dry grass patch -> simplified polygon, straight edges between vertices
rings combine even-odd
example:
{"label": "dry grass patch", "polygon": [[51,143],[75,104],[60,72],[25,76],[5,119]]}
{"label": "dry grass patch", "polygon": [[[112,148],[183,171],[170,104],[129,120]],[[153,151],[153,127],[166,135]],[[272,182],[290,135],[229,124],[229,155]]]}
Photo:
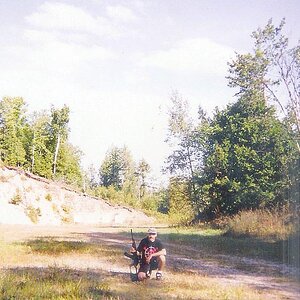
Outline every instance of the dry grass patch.
{"label": "dry grass patch", "polygon": [[136,299],[137,295],[139,299],[210,299],[254,299],[266,299],[264,295],[257,291],[243,285],[227,285],[219,283],[219,280],[193,274],[185,273],[167,273],[163,281],[156,281],[155,279],[151,279],[145,282],[129,283],[125,278],[117,280],[112,280],[108,282],[112,287],[111,291],[122,299]]}
{"label": "dry grass patch", "polygon": [[12,264],[14,265],[18,263],[22,263],[26,261],[28,261],[28,257],[27,253],[28,249],[25,245],[17,244],[8,244],[1,241],[0,242],[0,268],[4,263],[7,264]]}
{"label": "dry grass patch", "polygon": [[233,217],[228,219],[226,223],[227,231],[231,236],[242,237],[256,237],[264,239],[275,240],[282,240],[286,239],[291,235],[295,233],[297,229],[295,225],[296,225],[298,216],[292,211],[287,207],[283,207],[285,208],[270,210],[265,209],[263,210],[247,211],[243,211]]}

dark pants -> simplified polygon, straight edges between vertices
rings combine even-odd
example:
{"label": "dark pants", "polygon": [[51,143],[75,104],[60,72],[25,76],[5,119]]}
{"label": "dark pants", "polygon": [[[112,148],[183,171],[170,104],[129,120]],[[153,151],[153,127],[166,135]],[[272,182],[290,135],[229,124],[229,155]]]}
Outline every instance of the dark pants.
{"label": "dark pants", "polygon": [[140,272],[147,273],[153,271],[151,270],[156,270],[158,267],[158,262],[156,258],[152,258],[149,264],[145,263],[147,262],[142,262],[139,269],[138,273]]}

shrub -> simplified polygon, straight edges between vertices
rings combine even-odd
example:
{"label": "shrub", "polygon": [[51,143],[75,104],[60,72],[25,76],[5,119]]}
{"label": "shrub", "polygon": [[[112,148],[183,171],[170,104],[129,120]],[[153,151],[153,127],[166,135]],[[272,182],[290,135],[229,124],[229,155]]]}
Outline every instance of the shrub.
{"label": "shrub", "polygon": [[37,223],[38,222],[38,218],[41,216],[41,212],[40,208],[35,208],[31,206],[28,206],[26,210],[26,213],[27,215],[33,223]]}
{"label": "shrub", "polygon": [[260,210],[255,210],[243,211],[232,217],[227,219],[227,234],[234,236],[256,237],[263,238],[268,238],[277,240],[281,240],[285,239],[296,231],[294,224],[294,215],[288,207],[284,207],[271,210],[264,209]]}
{"label": "shrub", "polygon": [[18,190],[17,193],[13,196],[9,202],[9,203],[14,205],[18,205],[22,203],[22,198]]}
{"label": "shrub", "polygon": [[56,204],[52,204],[52,209],[54,213],[59,214],[59,210]]}
{"label": "shrub", "polygon": [[62,216],[61,219],[62,223],[69,224],[74,222],[73,217],[69,215],[70,216]]}
{"label": "shrub", "polygon": [[66,205],[63,205],[61,206],[64,213],[66,214],[70,214],[71,210],[71,208],[70,207]]}
{"label": "shrub", "polygon": [[51,193],[50,195],[49,193],[45,195],[45,199],[50,202],[52,201],[52,198]]}

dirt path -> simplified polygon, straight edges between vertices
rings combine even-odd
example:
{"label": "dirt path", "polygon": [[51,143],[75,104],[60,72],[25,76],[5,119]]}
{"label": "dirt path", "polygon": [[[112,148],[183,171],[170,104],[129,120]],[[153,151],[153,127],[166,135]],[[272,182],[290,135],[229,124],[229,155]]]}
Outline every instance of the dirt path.
{"label": "dirt path", "polygon": [[[178,245],[171,243],[167,243],[166,247],[168,251],[168,263],[167,272],[184,272],[196,274],[213,278],[217,278],[218,282],[225,285],[238,285],[243,284],[262,291],[269,296],[268,299],[299,299],[300,291],[299,281],[296,280],[297,270],[282,264],[277,264],[265,261],[224,255],[206,255],[204,252],[199,260],[199,251],[197,251],[197,255],[193,255],[196,250],[187,246],[180,245],[180,253],[178,251]],[[0,241],[10,242],[21,241],[43,237],[55,237],[56,239],[84,241],[101,245],[112,245],[117,248],[124,250],[128,250],[131,240],[118,232],[128,229],[82,226],[37,226],[0,225]],[[42,261],[33,257],[30,264],[26,263],[26,267],[45,267],[53,264],[80,270],[84,269],[103,270],[123,274],[128,273],[128,262],[124,257],[118,261],[108,263],[105,259],[100,259],[82,255],[78,260],[73,254],[69,254],[58,257],[48,258]],[[4,263],[2,267],[6,268],[11,267]],[[19,262],[17,266],[22,267]],[[192,258],[197,256],[197,260]],[[179,254],[181,253],[186,253],[186,255]]]}

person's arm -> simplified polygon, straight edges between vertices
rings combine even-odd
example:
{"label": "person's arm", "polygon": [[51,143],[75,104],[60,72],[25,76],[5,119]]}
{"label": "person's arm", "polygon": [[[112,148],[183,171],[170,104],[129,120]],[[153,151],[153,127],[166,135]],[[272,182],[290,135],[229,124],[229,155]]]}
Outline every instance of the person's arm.
{"label": "person's arm", "polygon": [[163,248],[163,249],[157,252],[152,254],[152,257],[156,257],[162,255],[166,255],[166,249]]}
{"label": "person's arm", "polygon": [[147,263],[151,262],[150,261],[153,257],[157,257],[161,255],[166,255],[166,250],[164,247],[163,249],[150,255],[146,258]]}
{"label": "person's arm", "polygon": [[132,253],[136,253],[135,252],[139,255],[141,254],[142,244],[141,246],[142,242],[141,240],[137,248],[135,250],[132,246],[130,249],[130,252]]}

